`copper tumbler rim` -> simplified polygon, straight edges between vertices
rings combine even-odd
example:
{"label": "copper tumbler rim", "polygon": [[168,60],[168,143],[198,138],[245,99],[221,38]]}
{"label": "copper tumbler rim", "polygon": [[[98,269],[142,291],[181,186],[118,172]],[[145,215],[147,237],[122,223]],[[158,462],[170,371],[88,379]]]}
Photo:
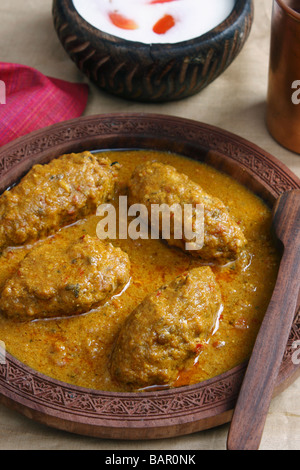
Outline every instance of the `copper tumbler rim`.
{"label": "copper tumbler rim", "polygon": [[286,0],[275,0],[278,5],[290,16],[295,20],[299,22],[300,22],[300,13],[296,11],[292,8],[286,3]]}

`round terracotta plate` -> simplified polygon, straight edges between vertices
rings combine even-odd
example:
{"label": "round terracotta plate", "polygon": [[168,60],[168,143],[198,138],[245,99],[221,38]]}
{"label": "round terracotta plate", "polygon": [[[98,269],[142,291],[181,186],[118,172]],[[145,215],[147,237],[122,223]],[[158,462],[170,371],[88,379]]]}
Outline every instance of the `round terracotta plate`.
{"label": "round terracotta plate", "polygon": [[[0,365],[0,402],[33,419],[59,429],[90,436],[117,439],[153,439],[184,435],[229,422],[246,366],[241,365],[213,379],[191,386],[175,389],[138,394],[130,393],[111,393],[81,388],[54,380],[31,369],[7,353],[5,362]],[[85,117],[58,124],[17,139],[0,150],[0,192],[20,179],[35,163],[44,163],[64,153],[101,149],[134,148],[148,148],[173,151],[207,163],[232,176],[248,187],[271,205],[282,192],[300,187],[300,181],[291,171],[275,158],[251,143],[223,130],[201,123],[176,117],[145,114],[113,114],[109,115]],[[293,363],[293,343],[300,339],[300,312],[298,307],[277,382],[276,394],[288,386],[300,373],[300,366]]]}

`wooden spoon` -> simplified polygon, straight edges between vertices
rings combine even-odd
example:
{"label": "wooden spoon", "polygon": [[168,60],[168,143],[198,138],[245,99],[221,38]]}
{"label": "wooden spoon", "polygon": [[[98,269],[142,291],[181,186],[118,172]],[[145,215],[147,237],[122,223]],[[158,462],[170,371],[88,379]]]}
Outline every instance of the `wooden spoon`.
{"label": "wooden spoon", "polygon": [[300,190],[292,190],[281,195],[274,206],[273,213],[273,226],[276,236],[283,244],[283,254],[274,291],[255,343],[245,375],[235,408],[227,440],[227,450],[258,450],[267,414],[272,397],[276,381],[296,311],[300,284]]}

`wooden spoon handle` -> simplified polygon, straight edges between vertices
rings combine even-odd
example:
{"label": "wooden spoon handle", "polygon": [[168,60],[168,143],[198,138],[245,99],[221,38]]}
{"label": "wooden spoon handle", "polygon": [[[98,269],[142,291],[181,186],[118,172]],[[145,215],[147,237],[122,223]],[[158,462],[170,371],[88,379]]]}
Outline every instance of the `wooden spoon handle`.
{"label": "wooden spoon handle", "polygon": [[276,380],[288,340],[296,309],[299,290],[300,270],[300,244],[296,242],[288,246],[283,255],[280,266],[276,285],[267,311],[258,334],[238,398],[233,416],[227,440],[227,450],[258,450],[267,414],[272,397]]}

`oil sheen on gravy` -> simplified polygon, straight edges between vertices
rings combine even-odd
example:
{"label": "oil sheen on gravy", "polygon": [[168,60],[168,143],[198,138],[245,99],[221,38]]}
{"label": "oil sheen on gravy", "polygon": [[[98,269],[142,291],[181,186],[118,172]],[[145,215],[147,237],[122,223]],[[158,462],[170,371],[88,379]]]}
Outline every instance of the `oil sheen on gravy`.
{"label": "oil sheen on gravy", "polygon": [[[268,305],[276,280],[280,258],[271,235],[271,210],[255,195],[230,177],[206,165],[178,155],[141,150],[131,151],[104,152],[110,159],[121,164],[119,183],[115,200],[116,208],[119,195],[125,195],[127,183],[135,167],[148,159],[160,161],[172,165],[200,185],[209,193],[219,198],[224,202],[231,214],[243,229],[248,242],[246,255],[237,261],[223,266],[211,265],[221,288],[224,308],[219,322],[219,326],[210,340],[201,350],[191,369],[179,371],[176,386],[193,384],[216,376],[232,368],[246,360],[251,352],[258,330]],[[111,380],[108,367],[110,355],[115,338],[125,319],[146,295],[188,269],[201,264],[201,260],[197,260],[175,248],[171,248],[159,240],[112,240],[113,244],[120,247],[129,254],[132,266],[131,281],[123,292],[113,297],[103,306],[85,314],[74,317],[24,322],[14,322],[0,316],[0,339],[5,343],[7,351],[32,368],[48,376],[64,382],[93,389],[108,391],[126,391]],[[0,281],[11,265],[24,256],[23,248],[14,248],[3,252],[0,261]],[[99,218],[94,215],[75,224],[72,228],[82,234],[95,235]]]}

